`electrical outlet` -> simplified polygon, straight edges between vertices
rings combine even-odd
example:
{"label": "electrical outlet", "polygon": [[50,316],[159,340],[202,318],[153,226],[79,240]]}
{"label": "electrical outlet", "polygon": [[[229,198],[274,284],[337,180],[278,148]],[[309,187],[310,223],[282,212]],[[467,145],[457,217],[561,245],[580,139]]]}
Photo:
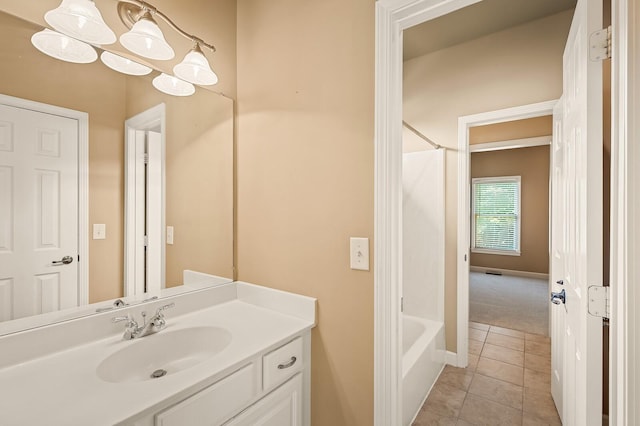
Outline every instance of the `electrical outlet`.
{"label": "electrical outlet", "polygon": [[369,271],[369,238],[363,238],[351,237],[350,240],[350,259],[351,269],[358,270],[362,270]]}

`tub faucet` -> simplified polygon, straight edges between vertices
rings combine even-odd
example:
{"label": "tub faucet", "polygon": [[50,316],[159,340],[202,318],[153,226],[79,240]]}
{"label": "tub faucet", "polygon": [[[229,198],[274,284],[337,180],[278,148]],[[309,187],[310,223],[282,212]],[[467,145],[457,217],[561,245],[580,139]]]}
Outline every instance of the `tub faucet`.
{"label": "tub faucet", "polygon": [[139,326],[137,322],[131,314],[124,316],[112,318],[112,322],[117,323],[117,322],[126,321],[125,330],[123,336],[123,340],[128,340],[143,337],[158,332],[166,327],[166,320],[163,313],[164,310],[174,307],[176,303],[170,303],[157,309],[155,314],[147,322],[146,315],[147,315],[145,311],[141,312],[143,319],[143,325]]}

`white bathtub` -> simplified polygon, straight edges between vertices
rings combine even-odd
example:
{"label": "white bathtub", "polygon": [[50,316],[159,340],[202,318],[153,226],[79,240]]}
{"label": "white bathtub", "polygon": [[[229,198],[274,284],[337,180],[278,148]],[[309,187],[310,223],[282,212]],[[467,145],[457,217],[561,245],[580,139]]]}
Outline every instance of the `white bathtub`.
{"label": "white bathtub", "polygon": [[409,426],[415,418],[430,390],[444,367],[445,357],[445,347],[444,324],[441,322],[424,319],[415,316],[403,315],[403,351],[402,366],[403,372],[402,376],[403,408],[403,425]]}

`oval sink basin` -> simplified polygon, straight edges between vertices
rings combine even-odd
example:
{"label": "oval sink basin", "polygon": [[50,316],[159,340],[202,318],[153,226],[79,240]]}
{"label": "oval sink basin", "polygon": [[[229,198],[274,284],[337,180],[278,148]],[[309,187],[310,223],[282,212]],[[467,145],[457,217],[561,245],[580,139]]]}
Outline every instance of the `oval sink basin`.
{"label": "oval sink basin", "polygon": [[161,331],[155,334],[143,337],[106,358],[99,364],[96,370],[98,377],[105,381],[114,383],[135,382],[150,380],[180,372],[199,364],[226,348],[232,340],[232,336],[227,330],[216,327],[193,327],[171,331]]}

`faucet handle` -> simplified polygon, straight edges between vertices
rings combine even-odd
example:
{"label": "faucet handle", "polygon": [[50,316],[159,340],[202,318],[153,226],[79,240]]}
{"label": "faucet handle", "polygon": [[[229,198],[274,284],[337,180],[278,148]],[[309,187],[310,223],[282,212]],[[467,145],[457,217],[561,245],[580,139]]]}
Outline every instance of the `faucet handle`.
{"label": "faucet handle", "polygon": [[112,320],[113,323],[119,323],[117,322],[127,321],[127,327],[137,327],[137,323],[133,317],[129,312],[126,316],[113,317]]}
{"label": "faucet handle", "polygon": [[175,307],[175,303],[172,302],[172,303],[165,305],[162,306],[158,308],[156,312],[156,316],[161,314],[164,310]]}

